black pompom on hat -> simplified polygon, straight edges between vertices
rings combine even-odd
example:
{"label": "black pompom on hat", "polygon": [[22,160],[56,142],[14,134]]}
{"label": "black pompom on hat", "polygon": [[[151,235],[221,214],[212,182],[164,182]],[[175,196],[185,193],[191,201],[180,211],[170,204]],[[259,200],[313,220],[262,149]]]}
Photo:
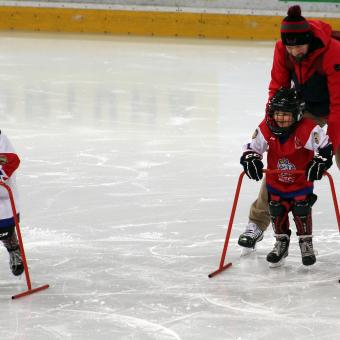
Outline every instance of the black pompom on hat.
{"label": "black pompom on hat", "polygon": [[312,36],[311,28],[309,23],[301,14],[301,9],[299,5],[294,5],[296,6],[292,6],[288,9],[287,16],[283,20],[281,24],[281,39],[284,45],[288,46],[292,46],[308,44],[310,43]]}

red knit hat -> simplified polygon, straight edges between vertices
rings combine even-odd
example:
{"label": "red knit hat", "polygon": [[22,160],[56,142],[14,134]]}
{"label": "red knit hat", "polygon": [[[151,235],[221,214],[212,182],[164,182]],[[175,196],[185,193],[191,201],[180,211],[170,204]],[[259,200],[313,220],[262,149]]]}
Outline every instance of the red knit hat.
{"label": "red knit hat", "polygon": [[299,5],[295,5],[290,7],[287,12],[288,16],[284,18],[281,24],[281,39],[284,45],[292,46],[299,45],[309,44],[311,40],[312,36],[310,24],[308,22],[305,18],[301,16],[301,9]]}

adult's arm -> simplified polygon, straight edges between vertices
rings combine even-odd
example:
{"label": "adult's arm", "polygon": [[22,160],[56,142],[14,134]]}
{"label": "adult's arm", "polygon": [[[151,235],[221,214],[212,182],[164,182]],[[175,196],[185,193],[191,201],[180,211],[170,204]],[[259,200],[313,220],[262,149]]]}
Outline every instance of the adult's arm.
{"label": "adult's arm", "polygon": [[328,134],[332,142],[335,151],[339,148],[340,144],[340,77],[340,43],[332,38],[328,49],[325,53],[323,59],[323,67],[327,80],[330,102],[330,110],[328,118]]}

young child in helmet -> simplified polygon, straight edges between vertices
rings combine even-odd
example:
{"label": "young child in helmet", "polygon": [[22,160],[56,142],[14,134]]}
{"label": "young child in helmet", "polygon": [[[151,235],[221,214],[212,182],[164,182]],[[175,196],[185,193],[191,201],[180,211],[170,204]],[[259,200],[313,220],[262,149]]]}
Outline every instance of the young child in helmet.
{"label": "young child in helmet", "polygon": [[[10,268],[14,276],[18,276],[22,274],[24,270],[24,268],[21,255],[17,237],[15,230],[15,223],[10,201],[7,190],[0,186],[0,239],[7,250],[9,254],[10,264]],[[20,163],[20,159],[15,152],[13,147],[7,136],[0,131],[0,181],[6,183],[11,188],[15,202],[17,203],[18,196],[16,184],[15,172]],[[19,219],[19,213],[17,208],[18,217]]]}
{"label": "young child in helmet", "polygon": [[[322,128],[313,121],[303,117],[304,104],[295,89],[281,88],[271,99],[266,117],[255,131],[250,142],[244,146],[240,162],[243,166],[246,174],[249,178],[259,181],[263,176],[262,154],[267,151],[267,168],[282,170],[305,170],[303,174],[282,173],[266,175],[266,182],[269,198],[269,210],[276,241],[273,249],[267,256],[267,261],[273,266],[281,265],[284,258],[288,256],[288,251],[291,233],[288,214],[291,210],[294,217],[303,265],[313,265],[316,261],[312,240],[312,206],[318,197],[313,194],[313,181],[321,179],[323,174],[332,164],[333,148],[328,137]],[[239,238],[239,244],[243,246],[248,242],[246,234]]]}

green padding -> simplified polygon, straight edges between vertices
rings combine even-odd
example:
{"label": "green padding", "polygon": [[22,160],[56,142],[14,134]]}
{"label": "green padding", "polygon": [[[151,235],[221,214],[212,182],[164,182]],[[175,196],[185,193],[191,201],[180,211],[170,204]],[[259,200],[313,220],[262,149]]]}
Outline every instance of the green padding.
{"label": "green padding", "polygon": [[[300,2],[311,2],[326,3],[340,3],[340,0],[300,0]],[[280,0],[278,1],[289,2],[297,2],[295,1]]]}

